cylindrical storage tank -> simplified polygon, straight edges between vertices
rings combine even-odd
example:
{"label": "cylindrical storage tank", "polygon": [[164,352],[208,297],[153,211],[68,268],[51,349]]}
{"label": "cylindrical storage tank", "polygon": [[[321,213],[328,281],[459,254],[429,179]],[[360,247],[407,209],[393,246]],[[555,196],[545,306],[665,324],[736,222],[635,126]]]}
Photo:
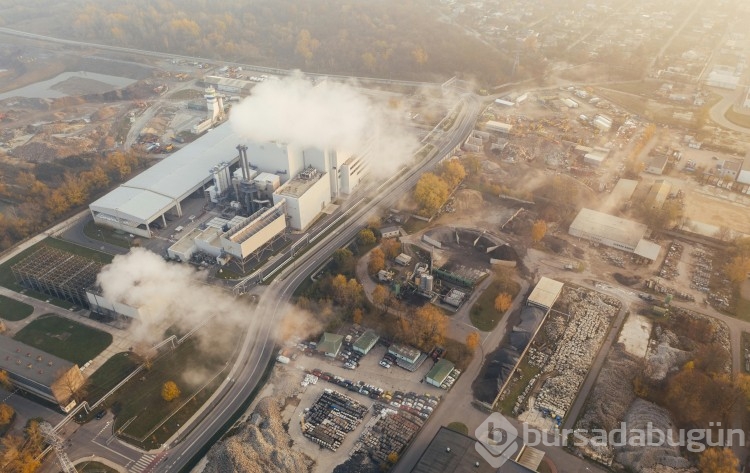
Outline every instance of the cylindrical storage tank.
{"label": "cylindrical storage tank", "polygon": [[424,275],[423,277],[422,275],[420,287],[423,292],[431,292],[433,289],[433,276],[431,275]]}

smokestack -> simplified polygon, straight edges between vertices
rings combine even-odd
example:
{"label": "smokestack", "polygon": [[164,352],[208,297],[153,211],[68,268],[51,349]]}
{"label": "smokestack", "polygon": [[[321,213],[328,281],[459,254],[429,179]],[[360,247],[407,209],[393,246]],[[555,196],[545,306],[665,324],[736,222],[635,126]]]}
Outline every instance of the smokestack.
{"label": "smokestack", "polygon": [[246,153],[247,149],[246,145],[239,144],[236,148],[238,150],[239,156],[240,167],[242,171],[243,180],[248,181],[250,174],[249,166]]}

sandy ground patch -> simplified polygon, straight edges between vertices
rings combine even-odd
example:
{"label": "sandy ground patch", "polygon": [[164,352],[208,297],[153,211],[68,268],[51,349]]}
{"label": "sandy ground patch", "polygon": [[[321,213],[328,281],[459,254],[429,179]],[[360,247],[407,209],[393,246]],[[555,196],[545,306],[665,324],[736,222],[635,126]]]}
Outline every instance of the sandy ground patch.
{"label": "sandy ground patch", "polygon": [[650,320],[643,316],[635,314],[630,314],[624,324],[618,340],[619,343],[623,344],[627,352],[639,357],[644,357],[648,348],[648,344],[650,336],[652,325]]}
{"label": "sandy ground patch", "polygon": [[[747,206],[740,203],[729,201],[719,197],[710,196],[701,192],[693,191],[685,193],[685,215],[692,220],[702,222],[720,227],[725,226],[733,230],[747,234],[750,234],[750,213]],[[744,197],[737,195],[731,195],[732,198],[739,198],[744,200]]]}

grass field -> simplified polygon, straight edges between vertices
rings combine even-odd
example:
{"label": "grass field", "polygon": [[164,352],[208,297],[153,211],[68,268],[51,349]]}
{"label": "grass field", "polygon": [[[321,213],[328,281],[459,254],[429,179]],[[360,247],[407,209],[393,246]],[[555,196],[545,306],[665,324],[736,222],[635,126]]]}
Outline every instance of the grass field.
{"label": "grass field", "polygon": [[460,422],[450,422],[446,427],[451,430],[461,433],[465,435],[468,435],[468,427],[464,424]]}
{"label": "grass field", "polygon": [[[121,430],[120,437],[137,446],[149,449],[154,448],[165,441],[177,430],[178,426],[184,424],[213,393],[225,378],[225,372],[231,364],[235,351],[222,354],[207,354],[199,349],[198,340],[191,338],[173,350],[164,353],[154,361],[150,370],[144,371],[132,379],[107,401],[116,415],[115,430]],[[181,392],[180,397],[172,402],[165,402],[161,397],[161,390],[164,383],[171,380],[177,384]],[[222,346],[236,348],[243,334],[235,332],[228,335]]]}
{"label": "grass field", "polygon": [[738,294],[736,300],[736,309],[735,313],[736,317],[742,320],[750,322],[750,300],[744,298]]}
{"label": "grass field", "polygon": [[470,311],[470,319],[473,325],[478,329],[485,332],[491,331],[496,327],[503,315],[495,309],[494,304],[495,299],[502,291],[510,294],[514,299],[520,289],[520,285],[514,281],[507,278],[496,278],[480,296]]}
{"label": "grass field", "polygon": [[107,333],[52,314],[45,314],[30,323],[15,335],[14,339],[74,363],[80,366],[94,358],[112,343],[112,335]]}
{"label": "grass field", "polygon": [[11,270],[11,267],[25,258],[44,245],[52,247],[78,255],[86,257],[105,264],[111,263],[113,256],[109,254],[87,248],[59,239],[49,237],[26,249],[4,263],[0,267],[0,285],[17,292],[23,291],[26,295],[41,300],[48,300],[55,305],[65,308],[73,307],[73,304],[52,297],[32,290],[26,290],[16,282]]}
{"label": "grass field", "polygon": [[136,356],[131,353],[123,352],[114,355],[108,360],[95,372],[89,377],[87,389],[88,393],[86,398],[90,405],[99,400],[105,394],[113,388],[137,367],[139,363]]}
{"label": "grass field", "polygon": [[32,314],[34,309],[31,305],[0,295],[0,318],[10,321],[18,321],[23,319]]}
{"label": "grass field", "polygon": [[109,467],[101,463],[97,462],[86,462],[75,465],[77,473],[118,473],[118,470]]}
{"label": "grass field", "polygon": [[120,231],[119,233],[114,230],[102,227],[98,227],[91,219],[84,227],[83,231],[86,236],[92,239],[100,241],[127,249],[130,249],[132,241],[126,233]]}

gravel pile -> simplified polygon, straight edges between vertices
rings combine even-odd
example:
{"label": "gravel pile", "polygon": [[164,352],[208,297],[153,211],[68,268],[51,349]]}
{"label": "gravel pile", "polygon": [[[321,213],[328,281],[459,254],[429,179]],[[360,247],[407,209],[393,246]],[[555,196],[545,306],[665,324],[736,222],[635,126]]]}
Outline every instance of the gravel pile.
{"label": "gravel pile", "polygon": [[217,444],[208,454],[208,464],[205,469],[204,473],[268,473],[311,472],[315,461],[290,446],[293,441],[282,425],[279,402],[275,399],[268,397],[259,401],[252,417],[253,421],[243,425],[237,434]]}

